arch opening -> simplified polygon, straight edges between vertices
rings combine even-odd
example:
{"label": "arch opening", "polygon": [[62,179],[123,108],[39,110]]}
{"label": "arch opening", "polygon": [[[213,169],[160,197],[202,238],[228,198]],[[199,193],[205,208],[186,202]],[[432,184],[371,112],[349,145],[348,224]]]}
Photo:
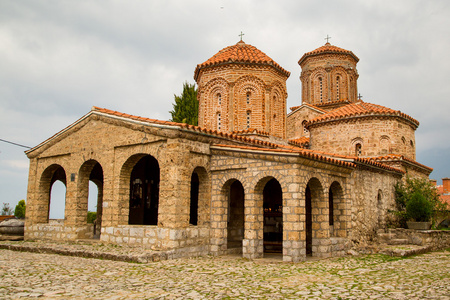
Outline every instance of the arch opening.
{"label": "arch opening", "polygon": [[236,179],[230,186],[229,192],[228,207],[227,234],[227,249],[236,248],[242,248],[242,243],[244,236],[244,203],[245,195],[243,186],[241,182]]}
{"label": "arch opening", "polygon": [[160,176],[160,170],[159,165],[156,159],[150,155],[146,155],[139,160],[132,169],[130,177],[129,215],[128,223],[131,225],[158,225],[159,190]]}
{"label": "arch opening", "polygon": [[264,252],[269,253],[282,253],[283,231],[282,197],[282,191],[280,183],[276,179],[272,178],[265,184],[263,191],[263,197],[264,219],[263,236]]}
{"label": "arch opening", "polygon": [[192,174],[191,179],[190,201],[190,207],[189,224],[194,225],[198,225],[198,207],[199,193],[199,189],[200,183],[198,174],[194,171]]}
{"label": "arch opening", "polygon": [[[42,177],[41,182],[41,188],[43,187],[44,191],[41,191],[47,194],[45,204],[43,204],[47,206],[45,220],[44,217],[42,221],[49,222],[49,219],[54,219],[65,220],[66,191],[67,193],[67,183],[65,170],[59,165],[53,165],[46,169]],[[48,189],[45,187],[48,186]]]}

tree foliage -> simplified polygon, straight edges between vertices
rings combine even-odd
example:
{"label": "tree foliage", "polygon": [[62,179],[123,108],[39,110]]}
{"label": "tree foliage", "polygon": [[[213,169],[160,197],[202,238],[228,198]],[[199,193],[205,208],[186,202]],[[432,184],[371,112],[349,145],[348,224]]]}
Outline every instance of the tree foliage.
{"label": "tree foliage", "polygon": [[197,126],[198,124],[198,109],[197,90],[194,84],[190,84],[186,81],[183,85],[183,91],[181,96],[174,95],[175,102],[173,105],[173,109],[174,110],[170,111],[172,117],[171,121],[180,123],[184,123]]}
{"label": "tree foliage", "polygon": [[402,223],[407,220],[424,221],[429,221],[434,215],[436,213],[446,209],[445,204],[441,201],[437,190],[427,178],[411,178],[407,177],[405,181],[395,185],[395,197],[399,216],[403,218]]}
{"label": "tree foliage", "polygon": [[16,206],[14,212],[14,216],[19,219],[21,219],[25,218],[26,206],[25,200],[20,200]]}

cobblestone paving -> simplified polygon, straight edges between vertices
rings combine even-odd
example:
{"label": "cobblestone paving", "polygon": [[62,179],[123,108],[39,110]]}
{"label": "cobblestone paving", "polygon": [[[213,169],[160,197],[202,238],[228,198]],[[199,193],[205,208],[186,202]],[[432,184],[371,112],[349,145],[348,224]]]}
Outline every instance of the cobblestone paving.
{"label": "cobblestone paving", "polygon": [[39,297],[47,299],[239,299],[438,299],[450,299],[450,251],[435,252],[407,258],[394,258],[383,255],[374,255],[317,260],[294,264],[282,262],[278,259],[263,259],[251,261],[234,256],[190,258],[163,261],[144,264],[47,254],[0,250],[0,299],[22,299]]}

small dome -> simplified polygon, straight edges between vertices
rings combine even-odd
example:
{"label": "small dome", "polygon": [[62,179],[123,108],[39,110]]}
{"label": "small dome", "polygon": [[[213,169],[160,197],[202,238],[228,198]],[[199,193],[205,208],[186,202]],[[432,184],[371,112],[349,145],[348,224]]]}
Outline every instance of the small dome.
{"label": "small dome", "polygon": [[351,56],[357,63],[360,59],[351,51],[347,50],[334,46],[327,42],[325,45],[318,48],[312,51],[305,53],[299,61],[298,64],[300,64],[305,61],[308,57],[320,55],[325,54],[346,54]]}
{"label": "small dome", "polygon": [[260,64],[266,64],[272,66],[276,69],[283,74],[288,77],[290,76],[290,72],[284,69],[272,59],[263,52],[251,45],[241,41],[232,46],[227,47],[221,50],[216,54],[206,61],[201,64],[197,65],[194,76],[194,79],[197,80],[200,70],[204,68],[212,67],[217,65],[237,63]]}

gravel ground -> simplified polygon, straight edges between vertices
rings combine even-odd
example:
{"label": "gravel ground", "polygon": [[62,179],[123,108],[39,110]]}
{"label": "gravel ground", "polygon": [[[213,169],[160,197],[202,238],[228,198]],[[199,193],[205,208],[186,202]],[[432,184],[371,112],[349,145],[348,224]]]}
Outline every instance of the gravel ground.
{"label": "gravel ground", "polygon": [[406,258],[392,257],[380,254],[361,256],[315,260],[299,263],[284,263],[277,256],[251,261],[234,256],[187,258],[140,264],[90,258],[75,257],[53,254],[23,252],[0,249],[0,299],[24,299],[40,297],[46,299],[232,299],[423,299],[450,299],[450,251],[428,253]]}

